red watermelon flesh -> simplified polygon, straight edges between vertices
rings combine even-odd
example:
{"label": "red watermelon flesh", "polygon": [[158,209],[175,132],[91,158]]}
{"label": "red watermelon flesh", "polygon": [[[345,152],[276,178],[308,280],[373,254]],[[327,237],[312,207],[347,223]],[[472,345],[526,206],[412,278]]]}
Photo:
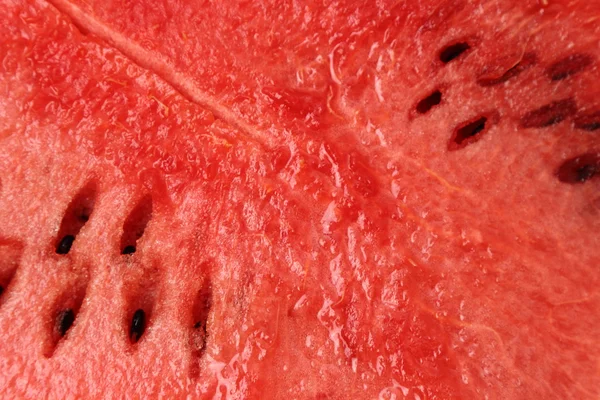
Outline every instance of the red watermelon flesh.
{"label": "red watermelon flesh", "polygon": [[6,24],[0,27],[1,136],[0,277],[0,390],[5,398],[125,397],[442,399],[451,398],[597,398],[599,377],[598,216],[600,209],[597,172],[600,167],[598,77],[600,4],[592,2],[429,2],[417,4],[243,2],[220,4],[5,1],[0,4]]}

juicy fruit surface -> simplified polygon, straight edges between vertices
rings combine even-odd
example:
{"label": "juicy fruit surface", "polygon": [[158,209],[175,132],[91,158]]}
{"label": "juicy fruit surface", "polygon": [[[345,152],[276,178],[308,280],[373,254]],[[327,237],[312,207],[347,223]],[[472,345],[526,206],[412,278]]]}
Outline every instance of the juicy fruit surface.
{"label": "juicy fruit surface", "polygon": [[1,173],[0,220],[0,385],[3,397],[159,397],[344,399],[555,398],[597,398],[600,373],[598,270],[600,264],[598,174],[600,4],[593,2],[534,1],[428,2],[265,2],[185,3],[44,1],[1,1],[0,13],[8,23],[0,26],[0,161]]}

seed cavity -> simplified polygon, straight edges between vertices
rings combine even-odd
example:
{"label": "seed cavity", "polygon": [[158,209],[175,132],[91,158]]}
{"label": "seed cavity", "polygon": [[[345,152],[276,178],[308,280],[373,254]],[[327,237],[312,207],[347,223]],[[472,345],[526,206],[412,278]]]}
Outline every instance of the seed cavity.
{"label": "seed cavity", "polygon": [[212,307],[213,301],[212,285],[210,280],[207,276],[204,280],[201,287],[198,291],[194,302],[192,314],[193,322],[189,342],[191,349],[192,357],[190,367],[190,374],[193,379],[198,377],[200,368],[199,364],[201,359],[205,353],[207,343],[209,336],[208,318]]}
{"label": "seed cavity", "polygon": [[479,140],[485,130],[488,119],[487,117],[478,117],[480,118],[459,125],[455,130],[448,144],[448,149],[452,151],[460,149]]}
{"label": "seed cavity", "polygon": [[470,49],[470,45],[465,42],[460,42],[447,46],[441,50],[439,54],[439,58],[442,63],[446,64],[456,59],[462,55]]}
{"label": "seed cavity", "polygon": [[592,112],[584,114],[577,115],[574,119],[574,124],[575,128],[588,131],[595,131],[600,129],[600,109]]}
{"label": "seed cavity", "polygon": [[19,265],[23,248],[23,245],[19,242],[13,240],[0,238],[0,296],[7,291],[8,288],[11,283]]}
{"label": "seed cavity", "polygon": [[153,206],[151,197],[148,195],[141,199],[131,212],[124,223],[123,228],[123,234],[121,240],[121,254],[132,254],[136,252],[137,248],[137,242],[143,235],[148,223],[151,219]]}
{"label": "seed cavity", "polygon": [[194,303],[193,316],[194,323],[193,328],[199,332],[196,333],[201,333],[203,338],[202,343],[196,343],[195,350],[200,352],[204,352],[205,343],[207,336],[207,323],[209,314],[211,310],[213,301],[212,286],[210,279],[205,279],[202,286],[198,292]]}
{"label": "seed cavity", "polygon": [[57,254],[64,255],[69,253],[78,233],[88,221],[95,205],[97,191],[95,183],[91,182],[81,189],[68,206],[63,217],[57,238],[55,248]]}
{"label": "seed cavity", "polygon": [[559,81],[581,72],[593,63],[593,57],[587,54],[575,53],[550,65],[546,70],[547,76],[553,81]]}
{"label": "seed cavity", "polygon": [[562,182],[571,184],[584,183],[595,177],[600,176],[600,152],[596,153],[590,153],[585,153],[573,158],[567,160],[561,164],[556,173],[558,179]]}
{"label": "seed cavity", "polygon": [[136,247],[132,245],[128,245],[122,250],[122,254],[126,255],[127,254],[131,254],[135,253],[136,249]]}
{"label": "seed cavity", "polygon": [[129,332],[129,336],[132,343],[137,343],[143,335],[146,328],[146,312],[142,309],[137,309],[134,313],[132,318]]}
{"label": "seed cavity", "polygon": [[56,251],[57,254],[62,254],[60,255],[68,254],[75,239],[76,238],[72,235],[67,235],[62,238],[57,246]]}
{"label": "seed cavity", "polygon": [[56,318],[56,329],[60,337],[64,337],[67,332],[71,327],[75,319],[75,314],[73,310],[68,308],[59,312]]}
{"label": "seed cavity", "polygon": [[570,98],[561,100],[554,101],[539,108],[531,111],[524,115],[521,119],[521,126],[524,128],[542,128],[551,126],[559,123],[576,112],[577,107],[575,101]]}
{"label": "seed cavity", "polygon": [[158,266],[154,265],[150,266],[137,263],[138,268],[127,268],[129,273],[125,276],[125,284],[127,288],[124,299],[126,306],[122,319],[124,336],[129,338],[129,342],[133,345],[142,340],[147,328],[152,320],[157,298],[157,292],[156,288],[160,283],[160,277],[157,273]]}
{"label": "seed cavity", "polygon": [[[62,292],[58,297],[55,302],[51,316],[51,323],[52,328],[49,333],[49,338],[46,344],[46,348],[44,353],[46,357],[51,357],[59,346],[62,341],[68,338],[68,333],[74,324],[76,320],[86,295],[87,283],[87,278],[77,277],[68,285],[68,289]],[[66,276],[62,276],[66,279],[71,279]]]}
{"label": "seed cavity", "polygon": [[416,108],[416,112],[420,114],[424,114],[431,110],[435,106],[440,104],[442,99],[442,94],[439,89],[432,93],[417,103]]}
{"label": "seed cavity", "polygon": [[537,58],[535,53],[525,53],[520,61],[500,75],[496,74],[486,74],[478,78],[477,82],[480,86],[487,87],[498,85],[503,83],[517,76],[524,71],[533,66],[537,62]]}

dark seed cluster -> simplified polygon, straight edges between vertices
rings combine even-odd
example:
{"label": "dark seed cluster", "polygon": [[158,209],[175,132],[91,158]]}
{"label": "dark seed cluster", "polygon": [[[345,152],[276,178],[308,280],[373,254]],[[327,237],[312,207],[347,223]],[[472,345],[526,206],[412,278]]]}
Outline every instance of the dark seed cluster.
{"label": "dark seed cluster", "polygon": [[[596,109],[580,111],[576,101],[570,97],[549,102],[535,109],[525,112],[520,119],[520,126],[525,129],[541,129],[549,127],[570,119],[574,128],[583,131],[592,132],[600,129],[600,110]],[[579,155],[567,160],[558,168],[556,175],[561,182],[570,183],[583,183],[599,175],[600,167],[600,150],[596,153],[591,152]],[[590,68],[594,62],[594,57],[588,54],[574,53],[551,63],[544,71],[546,78],[551,82],[561,82]],[[461,149],[470,144],[477,142],[496,119],[490,121],[487,115],[479,115],[458,125],[454,130],[448,143],[448,150],[453,151]],[[535,66],[539,62],[536,54],[532,52],[524,52],[513,66],[504,71],[483,73],[476,81],[482,87],[489,87],[501,85],[518,76],[526,70]],[[466,41],[458,41],[443,47],[438,54],[439,61],[444,65],[461,58],[468,54],[471,49],[471,44]],[[429,113],[433,108],[442,104],[443,98],[442,90],[438,88],[418,101],[411,112],[413,116]]]}

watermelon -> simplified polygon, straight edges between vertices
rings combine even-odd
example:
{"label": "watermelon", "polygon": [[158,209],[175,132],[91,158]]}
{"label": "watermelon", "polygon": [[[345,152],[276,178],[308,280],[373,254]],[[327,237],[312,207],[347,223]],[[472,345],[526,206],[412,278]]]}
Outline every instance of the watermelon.
{"label": "watermelon", "polygon": [[147,1],[3,0],[0,9],[0,165],[0,393],[2,398],[406,399],[592,399],[600,397],[599,229],[600,123],[600,3],[559,0],[306,1],[151,2]]}

